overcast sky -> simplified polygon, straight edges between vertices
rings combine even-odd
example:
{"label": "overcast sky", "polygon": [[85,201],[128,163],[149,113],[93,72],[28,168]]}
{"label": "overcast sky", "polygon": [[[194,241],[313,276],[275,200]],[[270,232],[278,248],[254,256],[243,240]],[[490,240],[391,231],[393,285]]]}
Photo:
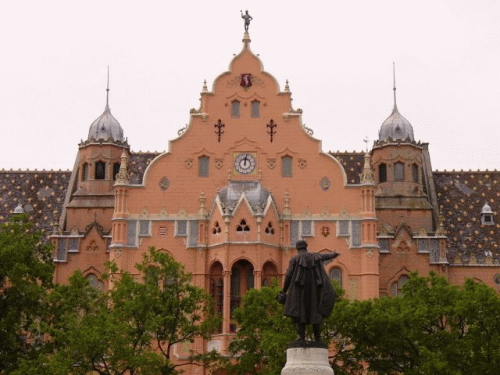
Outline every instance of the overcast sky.
{"label": "overcast sky", "polygon": [[349,1],[177,1],[146,1],[136,2],[108,0],[67,1],[2,1],[0,17],[0,169],[72,169],[80,140],[87,138],[89,126],[105,109],[107,69],[110,65],[110,106],[113,114],[121,124],[133,151],[166,150],[169,142],[189,120],[189,108],[198,107],[204,78],[210,87],[217,76],[228,69],[229,61],[242,49],[243,23],[239,11],[248,9],[253,20],[250,26],[251,48],[263,61],[264,69],[275,77],[283,89],[286,79],[290,82],[294,107],[303,109],[303,121],[322,142],[323,150],[364,151],[363,137],[369,137],[371,146],[383,121],[391,114],[393,103],[392,62],[396,63],[397,102],[400,112],[413,125],[415,138],[429,144],[433,169],[500,169],[500,1],[491,0]]}

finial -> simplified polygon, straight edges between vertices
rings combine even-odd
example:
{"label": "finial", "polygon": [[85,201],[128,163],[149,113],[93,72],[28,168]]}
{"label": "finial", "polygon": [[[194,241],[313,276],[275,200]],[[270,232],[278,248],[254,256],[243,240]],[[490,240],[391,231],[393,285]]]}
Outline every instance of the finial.
{"label": "finial", "polygon": [[368,152],[368,145],[369,139],[366,135],[365,138],[363,140],[365,143],[365,151]]}
{"label": "finial", "polygon": [[207,92],[208,90],[207,86],[207,82],[208,81],[204,80],[203,89],[202,87],[202,92]]}
{"label": "finial", "polygon": [[[374,176],[373,172],[371,168],[370,158],[370,154],[367,148],[364,158],[364,165],[362,173],[360,175],[360,180],[362,184],[374,184],[375,182]],[[367,142],[369,138],[365,137],[365,142]]]}
{"label": "finial", "polygon": [[127,170],[128,166],[128,155],[126,150],[124,149],[121,156],[121,161],[119,170],[116,176],[115,175],[116,180],[115,184],[125,184],[125,185],[129,183],[129,175]]}
{"label": "finial", "polygon": [[107,84],[106,93],[107,91],[106,98],[106,110],[109,110],[109,89],[110,91],[109,86],[109,66],[108,64],[107,80]]}
{"label": "finial", "polygon": [[393,83],[394,101],[394,110],[397,110],[396,97],[396,88],[395,71],[395,62],[393,62]]}
{"label": "finial", "polygon": [[287,78],[284,91],[286,92],[290,92],[289,82]]}

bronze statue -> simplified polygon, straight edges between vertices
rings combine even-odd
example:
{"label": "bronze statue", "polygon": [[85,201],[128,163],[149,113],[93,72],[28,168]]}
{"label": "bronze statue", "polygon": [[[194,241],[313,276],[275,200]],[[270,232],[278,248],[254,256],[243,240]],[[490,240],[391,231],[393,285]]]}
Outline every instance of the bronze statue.
{"label": "bronze statue", "polygon": [[[292,318],[297,330],[300,342],[305,342],[305,333],[306,325],[312,325],[315,339],[318,343],[320,340],[320,326],[324,318],[329,316],[333,308],[335,301],[335,293],[332,285],[327,275],[322,262],[335,258],[340,255],[335,252],[326,254],[310,253],[307,250],[307,241],[301,240],[296,243],[298,254],[290,260],[289,266],[286,275],[283,289],[277,297],[277,300],[284,305],[284,315]],[[288,295],[285,294],[289,291]]]}
{"label": "bronze statue", "polygon": [[241,15],[241,16],[244,20],[244,26],[245,32],[249,33],[248,32],[248,30],[250,23],[250,21],[254,19],[248,14],[248,10],[247,9],[244,15],[240,9]]}

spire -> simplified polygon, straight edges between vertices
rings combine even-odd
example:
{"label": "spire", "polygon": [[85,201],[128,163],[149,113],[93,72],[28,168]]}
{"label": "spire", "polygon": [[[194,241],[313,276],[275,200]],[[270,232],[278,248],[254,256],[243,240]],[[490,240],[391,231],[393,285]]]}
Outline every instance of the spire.
{"label": "spire", "polygon": [[398,111],[396,101],[396,88],[395,71],[395,62],[393,62],[393,83],[394,101],[394,107],[393,112],[397,112]]}
{"label": "spire", "polygon": [[115,184],[118,185],[127,185],[129,182],[129,175],[127,170],[128,164],[128,155],[126,151],[127,150],[123,150],[121,157],[121,159],[120,168],[118,173],[116,176],[116,180]]}
{"label": "spire", "polygon": [[109,110],[109,79],[109,64],[108,66],[107,82],[106,95],[106,105],[105,110]]}
{"label": "spire", "polygon": [[364,166],[363,171],[360,175],[360,179],[362,184],[374,184],[375,182],[373,171],[372,172],[370,161],[370,154],[367,149],[365,153],[364,158]]}

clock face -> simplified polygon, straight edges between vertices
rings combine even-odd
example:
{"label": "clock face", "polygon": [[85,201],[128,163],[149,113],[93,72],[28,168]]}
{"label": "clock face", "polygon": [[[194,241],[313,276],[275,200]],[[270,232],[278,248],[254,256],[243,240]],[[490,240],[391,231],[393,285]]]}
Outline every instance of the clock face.
{"label": "clock face", "polygon": [[256,165],[256,161],[254,156],[252,154],[248,153],[242,153],[237,155],[234,162],[235,168],[239,173],[244,174],[248,174],[255,170]]}

